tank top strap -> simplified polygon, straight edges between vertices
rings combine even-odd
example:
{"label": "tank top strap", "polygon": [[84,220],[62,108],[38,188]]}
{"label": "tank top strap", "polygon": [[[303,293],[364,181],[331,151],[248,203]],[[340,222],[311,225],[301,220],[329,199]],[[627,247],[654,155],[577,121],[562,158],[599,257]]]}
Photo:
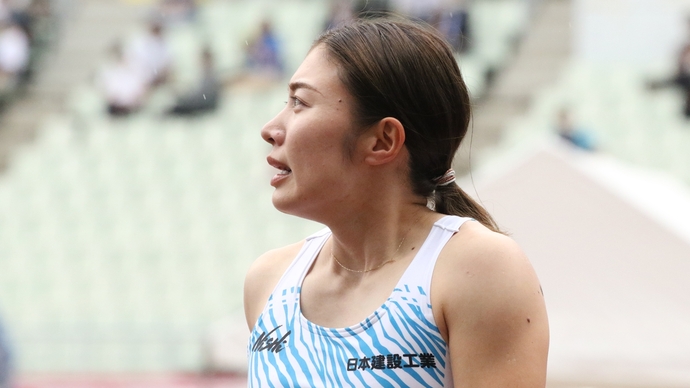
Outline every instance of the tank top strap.
{"label": "tank top strap", "polygon": [[315,259],[325,243],[331,235],[330,229],[325,228],[306,238],[303,245],[293,261],[286,270],[276,286],[272,294],[301,284],[300,282],[304,277]]}
{"label": "tank top strap", "polygon": [[422,245],[420,249],[401,279],[399,284],[414,284],[421,287],[428,296],[431,285],[431,280],[436,262],[441,251],[453,235],[458,232],[460,228],[465,222],[473,219],[464,217],[454,216],[445,216],[434,223],[428,236]]}

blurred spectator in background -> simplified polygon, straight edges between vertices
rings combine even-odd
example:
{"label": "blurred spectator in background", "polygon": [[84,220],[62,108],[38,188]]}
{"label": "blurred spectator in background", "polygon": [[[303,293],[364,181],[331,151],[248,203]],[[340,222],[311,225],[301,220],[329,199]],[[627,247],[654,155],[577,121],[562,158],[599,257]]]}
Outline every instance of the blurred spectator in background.
{"label": "blurred spectator in background", "polygon": [[676,63],[676,70],[674,75],[667,79],[655,81],[651,81],[648,85],[649,89],[654,90],[665,87],[672,86],[678,87],[682,90],[685,97],[684,110],[684,116],[688,119],[690,119],[690,16],[686,20],[688,31],[687,41],[684,43],[679,52]]}
{"label": "blurred spectator in background", "polygon": [[282,54],[282,48],[273,26],[270,21],[264,20],[261,24],[259,33],[247,42],[247,55],[246,66],[248,71],[252,73],[263,75],[273,78],[278,78],[282,77],[284,69]]}
{"label": "blurred spectator in background", "polygon": [[431,22],[442,34],[451,45],[455,52],[464,52],[469,49],[470,33],[468,8],[465,0],[447,0],[442,2],[432,18]]}
{"label": "blurred spectator in background", "polygon": [[441,0],[427,0],[423,1],[415,0],[391,0],[392,9],[396,12],[407,16],[414,19],[418,19],[430,23],[433,16],[440,8]]}
{"label": "blurred spectator in background", "polygon": [[246,46],[244,64],[238,73],[226,79],[225,83],[234,87],[248,87],[252,89],[270,87],[283,78],[285,69],[283,59],[283,50],[281,41],[276,33],[272,24],[269,20],[264,19],[260,24],[257,32],[244,42]]}
{"label": "blurred spectator in background", "polygon": [[0,20],[8,20],[23,32],[24,37],[20,39],[27,42],[22,44],[25,49],[26,64],[21,72],[20,83],[29,80],[36,61],[40,57],[47,45],[55,36],[56,21],[53,17],[52,13],[51,0],[28,0],[16,1],[0,0]]}
{"label": "blurred spectator in background", "polygon": [[30,53],[29,40],[25,32],[12,18],[0,20],[0,94],[4,94],[14,90],[28,66]]}
{"label": "blurred spectator in background", "polygon": [[684,116],[690,120],[690,44],[683,47],[679,56],[675,75],[669,79],[658,81],[652,81],[648,87],[653,90],[669,86],[675,86],[680,88],[683,92],[685,97],[684,112]]}
{"label": "blurred spectator in background", "polygon": [[32,45],[42,39],[46,39],[45,35],[52,26],[53,19],[51,20],[52,13],[51,0],[25,0],[12,2],[8,0],[0,0],[0,20],[13,20],[25,33]]}
{"label": "blurred spectator in background", "polygon": [[28,11],[28,4],[23,4],[23,6],[19,6],[15,3],[8,5],[8,1],[5,1],[6,12],[8,12],[9,18],[13,20],[16,25],[24,31],[27,37],[31,40],[32,36],[31,27],[31,17]]}
{"label": "blurred spectator in background", "polygon": [[0,20],[7,20],[11,18],[13,11],[10,5],[8,0],[0,0]]}
{"label": "blurred spectator in background", "polygon": [[588,151],[595,151],[596,149],[593,135],[588,131],[582,128],[577,127],[573,122],[570,112],[567,108],[562,108],[558,114],[556,129],[559,137],[575,147]]}
{"label": "blurred spectator in background", "polygon": [[12,355],[10,349],[8,340],[5,332],[3,326],[1,318],[0,321],[0,388],[11,388],[12,366]]}
{"label": "blurred spectator in background", "polygon": [[470,47],[467,43],[470,31],[468,27],[468,11],[467,0],[427,0],[423,1],[415,0],[392,0],[391,4],[394,11],[412,18],[421,20],[435,27],[446,39],[457,53],[465,51]]}
{"label": "blurred spectator in background", "polygon": [[169,112],[170,114],[185,115],[197,114],[215,110],[218,105],[220,95],[221,85],[216,72],[212,52],[207,48],[201,53],[201,63],[202,71],[201,76],[197,85],[193,90],[179,97],[174,107]]}
{"label": "blurred spectator in background", "polygon": [[[357,0],[354,5],[354,12],[356,17],[361,18],[370,18],[379,16],[380,14],[384,14],[390,12],[389,0]],[[424,3],[432,0],[413,0],[419,3]]]}
{"label": "blurred spectator in background", "polygon": [[159,0],[158,9],[166,26],[173,26],[179,24],[192,22],[196,19],[197,5],[194,0]]}
{"label": "blurred spectator in background", "polygon": [[53,11],[51,3],[51,0],[32,0],[27,8],[26,12],[28,16],[30,34],[29,32],[29,37],[33,45],[44,45],[54,38],[53,33],[56,27],[56,22],[53,18]]}
{"label": "blurred spectator in background", "polygon": [[101,70],[96,81],[98,87],[103,94],[106,101],[109,114],[113,116],[124,116],[134,112],[140,108],[143,104],[148,91],[148,84],[150,80],[142,72],[141,68],[130,61],[128,57],[124,55],[121,43],[117,42],[111,47],[110,52],[111,57]]}
{"label": "blurred spectator in background", "polygon": [[131,43],[127,48],[125,54],[132,63],[141,70],[150,86],[156,86],[162,84],[167,80],[172,62],[172,56],[167,42],[164,35],[163,24],[160,18],[152,18],[149,22],[148,27],[146,32],[134,38]]}
{"label": "blurred spectator in background", "polygon": [[353,7],[352,0],[331,0],[330,8],[328,16],[324,26],[324,30],[328,30],[334,28],[336,28],[353,20],[354,18]]}

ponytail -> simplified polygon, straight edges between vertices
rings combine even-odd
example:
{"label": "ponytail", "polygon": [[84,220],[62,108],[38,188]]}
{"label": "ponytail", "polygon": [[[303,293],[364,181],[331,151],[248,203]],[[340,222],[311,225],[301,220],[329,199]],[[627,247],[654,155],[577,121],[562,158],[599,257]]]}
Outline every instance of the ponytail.
{"label": "ponytail", "polygon": [[433,196],[434,207],[436,212],[450,215],[454,215],[473,218],[489,229],[495,232],[502,233],[491,215],[479,204],[462,190],[455,182],[450,184],[437,186]]}

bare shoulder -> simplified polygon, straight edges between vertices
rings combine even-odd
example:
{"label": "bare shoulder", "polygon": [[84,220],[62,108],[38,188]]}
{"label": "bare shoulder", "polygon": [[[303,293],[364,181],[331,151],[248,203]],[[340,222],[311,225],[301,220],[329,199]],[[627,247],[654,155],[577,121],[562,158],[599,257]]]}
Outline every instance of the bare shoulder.
{"label": "bare shoulder", "polygon": [[450,295],[454,297],[466,297],[472,302],[479,296],[484,303],[496,298],[499,303],[508,295],[504,294],[507,290],[511,294],[519,289],[529,289],[531,293],[541,295],[540,285],[532,266],[527,257],[515,241],[509,237],[489,230],[478,222],[466,222],[459,231],[448,243],[442,252],[437,265],[441,270],[435,272],[435,282],[461,288],[465,293],[460,295],[454,291]]}
{"label": "bare shoulder", "polygon": [[305,241],[300,242],[266,252],[254,261],[246,274],[244,286],[244,303],[245,315],[249,329],[252,330],[271,293],[288,267],[299,252]]}
{"label": "bare shoulder", "polygon": [[440,303],[441,309],[439,328],[447,335],[455,375],[459,379],[457,386],[544,386],[549,337],[547,316],[540,284],[532,265],[518,244],[509,237],[489,230],[477,222],[466,222],[442,251],[435,270],[432,292],[436,295],[434,303]]}

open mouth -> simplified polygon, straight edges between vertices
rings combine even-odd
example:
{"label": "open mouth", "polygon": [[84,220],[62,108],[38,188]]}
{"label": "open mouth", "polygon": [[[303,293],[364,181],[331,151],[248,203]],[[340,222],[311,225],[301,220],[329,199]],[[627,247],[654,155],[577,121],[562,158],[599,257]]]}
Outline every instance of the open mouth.
{"label": "open mouth", "polygon": [[278,171],[275,177],[284,177],[292,173],[292,171],[286,164],[282,163],[271,157],[268,157],[267,160],[268,164],[273,167],[277,169]]}

